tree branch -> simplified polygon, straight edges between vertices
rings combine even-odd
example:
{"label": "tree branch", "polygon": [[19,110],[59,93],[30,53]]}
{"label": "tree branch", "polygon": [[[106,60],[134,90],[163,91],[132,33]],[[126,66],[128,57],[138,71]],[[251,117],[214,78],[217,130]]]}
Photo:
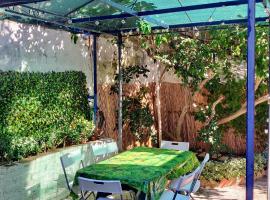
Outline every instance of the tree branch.
{"label": "tree branch", "polygon": [[177,136],[182,134],[180,133],[181,131],[182,125],[184,121],[185,116],[188,111],[189,106],[186,104],[183,108],[181,112],[180,116],[177,122],[176,132]]}
{"label": "tree branch", "polygon": [[218,104],[222,102],[225,98],[222,94],[213,104],[211,108],[211,115],[204,125],[205,126],[207,126],[211,121],[214,117],[216,113],[216,110],[215,109]]}
{"label": "tree branch", "polygon": [[193,94],[193,99],[196,98],[197,95],[201,93],[201,91],[208,82],[214,78],[215,74],[212,70],[208,70],[207,75],[208,73],[208,77],[201,82],[198,86],[198,90]]}
{"label": "tree branch", "polygon": [[[219,120],[218,123],[218,125],[221,125],[229,122],[233,120],[246,113],[247,110],[246,107],[247,106],[243,107],[239,110],[229,116]],[[267,101],[268,99],[268,95],[269,94],[265,95],[255,100],[255,106],[256,106],[262,103]]]}
{"label": "tree branch", "polygon": [[[263,79],[261,78],[257,78],[255,81],[254,91],[256,92],[259,86]],[[246,107],[247,103],[246,101],[243,105],[242,103],[241,109],[244,109]]]}
{"label": "tree branch", "polygon": [[206,84],[212,79],[214,78],[215,74],[212,70],[208,70],[207,75],[208,73],[208,77],[201,82],[198,87],[199,90],[203,89]]}

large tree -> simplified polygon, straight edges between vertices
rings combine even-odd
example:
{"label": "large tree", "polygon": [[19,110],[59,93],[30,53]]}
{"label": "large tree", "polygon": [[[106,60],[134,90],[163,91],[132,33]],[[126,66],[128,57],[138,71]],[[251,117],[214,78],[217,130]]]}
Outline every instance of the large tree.
{"label": "large tree", "polygon": [[[161,73],[161,80],[166,70],[173,70],[176,75],[181,79],[182,84],[190,89],[193,93],[191,101],[193,101],[193,108],[184,107],[179,116],[177,127],[181,127],[183,122],[184,117],[191,109],[195,116],[201,123],[200,135],[202,140],[213,145],[219,143],[221,139],[221,135],[216,133],[225,132],[228,128],[232,128],[240,133],[244,133],[245,121],[243,118],[246,111],[246,91],[245,87],[246,79],[246,58],[247,48],[246,44],[247,28],[238,26],[233,27],[229,26],[215,27],[207,30],[197,29],[187,29],[173,33],[163,33],[153,34],[146,23],[140,23],[140,29],[144,34],[140,36],[140,41],[150,56],[154,59],[163,64],[164,69]],[[258,26],[256,30],[256,86],[255,84],[256,98],[255,102],[257,119],[256,124],[256,132],[262,132],[266,118],[266,102],[268,98],[267,92],[268,56],[268,36],[266,27]],[[198,95],[206,96],[208,100],[207,104],[199,102],[197,100]]]}

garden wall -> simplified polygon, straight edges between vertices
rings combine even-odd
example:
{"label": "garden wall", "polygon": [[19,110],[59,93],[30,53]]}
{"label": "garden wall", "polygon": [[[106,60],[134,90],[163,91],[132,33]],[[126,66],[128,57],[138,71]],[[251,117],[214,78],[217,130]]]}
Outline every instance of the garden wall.
{"label": "garden wall", "polygon": [[[99,145],[106,150],[107,145],[110,145],[112,141],[108,140],[108,141],[97,141],[82,145],[74,146],[68,148],[56,150],[55,152],[50,153],[27,159],[23,161],[12,166],[0,166],[0,199],[3,200],[37,200],[58,200],[63,199],[69,195],[69,192],[66,188],[66,184],[64,176],[60,162],[60,156],[64,155],[64,154],[76,151],[81,151],[83,160],[86,165],[92,164],[95,152],[92,151],[92,145]],[[105,154],[101,157],[104,159],[109,157],[109,154]]]}

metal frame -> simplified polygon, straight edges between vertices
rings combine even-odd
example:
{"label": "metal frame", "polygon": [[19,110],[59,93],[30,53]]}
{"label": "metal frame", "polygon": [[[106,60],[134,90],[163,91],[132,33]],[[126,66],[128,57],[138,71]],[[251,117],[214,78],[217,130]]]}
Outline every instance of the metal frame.
{"label": "metal frame", "polygon": [[49,0],[1,0],[0,3],[0,7],[4,7],[13,6],[27,4],[33,3],[37,3],[47,1]]}
{"label": "metal frame", "polygon": [[[247,19],[238,19],[234,20],[226,20],[207,22],[201,22],[195,23],[181,24],[171,25],[170,28],[169,33],[171,29],[184,28],[196,27],[207,26],[223,25],[236,24],[247,24]],[[264,22],[268,21],[269,18],[267,17],[261,17],[259,18],[255,18],[256,22]],[[134,28],[130,29],[125,29],[121,30],[121,33],[127,33],[135,31],[134,32],[138,31]],[[151,28],[153,29],[151,30],[160,30],[164,28],[157,26],[156,26]],[[113,34],[117,34],[120,32],[116,30],[109,32],[108,33]]]}
{"label": "metal frame", "polygon": [[[169,28],[169,26],[163,22],[160,21],[151,17],[147,16],[139,16],[137,12],[129,8],[122,5],[111,0],[100,0],[100,1],[105,3],[120,10],[125,12],[132,16],[135,16],[145,20],[146,21],[147,21],[154,24],[158,25],[164,28]],[[121,18],[123,18],[122,16]]]}
{"label": "metal frame", "polygon": [[[247,41],[248,45],[247,54],[247,116],[246,120],[247,128],[246,133],[247,137],[246,139],[247,143],[246,164],[246,200],[253,200],[254,170],[254,135],[255,93],[254,89],[255,77],[255,21],[264,21],[268,19],[265,17],[255,19],[255,12],[256,2],[264,2],[261,0],[237,0],[231,1],[197,5],[191,6],[173,8],[149,11],[136,12],[128,8],[109,0],[101,0],[115,6],[126,13],[115,15],[92,17],[76,19],[72,19],[72,23],[79,23],[100,20],[123,18],[135,16],[145,19],[145,16],[160,14],[180,12],[186,12],[186,11],[220,7],[223,6],[229,6],[247,4],[248,6],[248,19],[241,19],[218,21],[193,23],[172,25],[168,27],[162,23],[152,29],[159,29],[170,28],[170,29],[187,27],[202,26],[207,26],[223,24],[248,23],[248,32]],[[110,33],[118,35],[118,61],[119,83],[119,104],[118,127],[118,140],[119,150],[122,151],[122,93],[123,95],[122,86],[123,86],[121,62],[122,58],[122,37],[121,32],[133,31],[135,29],[126,29],[124,30],[115,30]],[[56,22],[52,22],[45,19],[38,19],[33,16],[26,16],[31,17],[38,21],[70,31],[78,30],[78,32],[84,32],[91,33],[90,31],[79,28],[67,26],[64,24]],[[0,2],[0,7],[14,6],[19,5],[46,1],[44,0],[14,0],[12,1],[4,0]],[[97,89],[94,89],[95,104],[97,107]],[[93,47],[93,53],[96,55],[96,41]],[[97,79],[96,69],[94,69],[94,79]],[[96,56],[93,56],[94,64],[96,67]],[[17,11],[16,15],[26,15],[23,13],[18,13]],[[270,70],[270,64],[269,66],[269,72]]]}
{"label": "metal frame", "polygon": [[44,13],[57,17],[67,20],[68,20],[68,18],[62,15],[59,15],[59,14],[47,11],[36,8],[26,5],[21,5],[21,7],[25,8],[39,12]]}
{"label": "metal frame", "polygon": [[[217,8],[227,6],[247,5],[247,0],[235,0],[233,1],[229,1],[213,3],[196,5],[188,6],[178,7],[163,9],[154,10],[137,12],[136,16],[141,17],[147,16],[151,15],[164,14],[179,12],[184,12],[188,11],[206,9],[213,8]],[[98,21],[115,19],[119,19],[131,17],[135,16],[130,13],[122,13],[120,14],[110,15],[106,15],[93,17],[75,18],[71,19],[73,24],[74,23],[93,22]],[[256,0],[257,4],[263,2],[263,0]]]}
{"label": "metal frame", "polygon": [[123,43],[122,38],[122,36],[119,32],[118,37],[117,43],[118,47],[118,74],[119,90],[119,94],[118,111],[118,148],[121,153],[122,149],[122,125],[123,121],[122,116],[122,105],[123,85],[122,68],[121,63],[122,65],[122,47]]}
{"label": "metal frame", "polygon": [[90,34],[94,32],[91,30],[81,28],[72,26],[68,26],[62,23],[43,19],[38,17],[23,13],[22,13],[15,11],[7,9],[5,9],[5,11],[15,15],[12,17],[18,18],[22,18],[19,16],[23,16],[31,18],[37,22],[40,22],[44,24],[44,25],[51,26],[64,29],[65,30],[72,32],[86,34]]}
{"label": "metal frame", "polygon": [[98,103],[97,98],[97,35],[94,34],[93,37],[93,49],[92,53],[93,59],[93,84],[94,100],[94,121],[96,124],[97,120]]}
{"label": "metal frame", "polygon": [[248,25],[247,48],[247,88],[246,92],[247,96],[247,103],[246,134],[246,200],[252,200],[253,198],[254,175],[254,127],[255,121],[254,117],[255,113],[255,93],[254,89],[255,81],[255,0],[248,0]]}
{"label": "metal frame", "polygon": [[[270,177],[270,150],[269,146],[270,142],[270,102],[268,98],[268,120],[267,118],[268,126],[268,149],[267,153],[268,153],[267,159],[268,157],[268,162],[267,177],[268,177]],[[270,24],[268,24],[268,55],[270,58]],[[270,182],[269,178],[268,178],[267,189],[267,199],[269,200],[270,198]],[[268,94],[270,97],[270,78],[268,81]],[[270,74],[270,61],[269,59],[268,68],[268,74]]]}

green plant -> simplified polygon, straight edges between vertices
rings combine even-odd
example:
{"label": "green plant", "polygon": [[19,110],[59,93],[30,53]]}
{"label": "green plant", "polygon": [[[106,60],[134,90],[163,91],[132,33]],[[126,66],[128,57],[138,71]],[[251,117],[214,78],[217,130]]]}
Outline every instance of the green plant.
{"label": "green plant", "polygon": [[221,156],[221,153],[226,152],[227,149],[228,151],[228,147],[222,142],[223,136],[223,135],[218,126],[216,121],[214,120],[212,120],[208,125],[200,130],[198,134],[197,140],[205,142],[205,143],[210,145],[209,152],[211,156],[215,156],[217,157]]}
{"label": "green plant", "polygon": [[[230,179],[240,177],[244,177],[246,172],[246,159],[244,158],[233,158],[227,160],[223,162],[219,161],[209,161],[206,165],[202,173],[202,178],[209,181],[216,181],[218,182],[223,180],[224,179]],[[255,156],[254,169],[255,175],[257,175],[263,172],[266,166],[267,161],[266,160],[262,155],[258,154]]]}
{"label": "green plant", "polygon": [[148,104],[146,104],[142,103],[143,98],[145,98],[146,93],[147,89],[145,88],[141,88],[137,95],[134,97],[126,97],[123,101],[123,122],[129,125],[130,130],[133,135],[140,141],[142,141],[146,137],[150,137],[152,134],[151,126],[153,125],[154,121]]}
{"label": "green plant", "polygon": [[[154,119],[149,106],[145,101],[148,91],[147,87],[141,86],[139,91],[131,96],[123,96],[123,120],[124,124],[128,125],[131,132],[139,141],[143,141],[145,138],[150,137],[155,144],[156,142],[156,133],[152,127],[154,123]],[[146,66],[134,65],[136,66],[129,66],[123,69],[122,73],[123,83],[129,83],[133,80],[142,76],[147,78],[147,74],[149,71]],[[119,76],[117,73],[115,76],[115,84],[111,86],[111,94],[119,92],[118,81]]]}
{"label": "green plant", "polygon": [[5,161],[16,160],[55,148],[68,145],[77,144],[86,141],[91,134],[94,127],[91,117],[91,110],[87,101],[86,76],[81,72],[72,72],[31,73],[27,72],[23,73],[11,72],[0,72],[0,160]]}

